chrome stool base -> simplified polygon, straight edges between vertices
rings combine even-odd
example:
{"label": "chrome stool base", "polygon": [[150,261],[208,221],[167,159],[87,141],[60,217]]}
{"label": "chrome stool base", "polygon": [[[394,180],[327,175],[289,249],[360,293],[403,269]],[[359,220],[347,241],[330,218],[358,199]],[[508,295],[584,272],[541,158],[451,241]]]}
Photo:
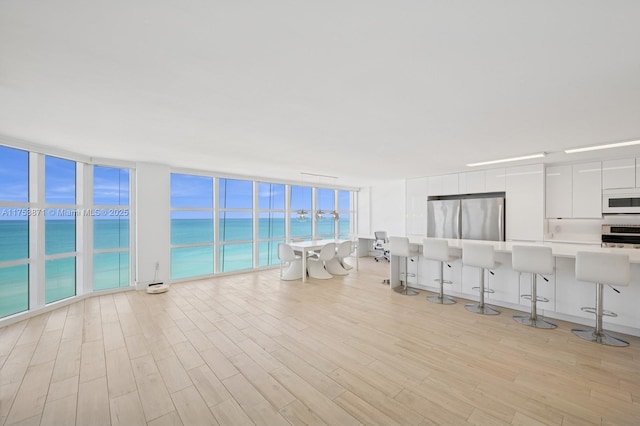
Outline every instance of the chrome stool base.
{"label": "chrome stool base", "polygon": [[518,323],[536,328],[545,329],[552,329],[557,328],[557,325],[547,321],[543,318],[539,316],[535,319],[528,315],[517,315],[512,317]]}
{"label": "chrome stool base", "polygon": [[431,295],[433,296],[427,296],[427,300],[433,303],[445,305],[449,305],[457,303],[457,301],[451,297],[445,296],[435,295]]}
{"label": "chrome stool base", "polygon": [[414,296],[419,294],[419,291],[413,289],[407,286],[406,286],[401,285],[394,288],[394,291],[400,294],[402,294],[408,296]]}
{"label": "chrome stool base", "polygon": [[465,309],[470,312],[486,315],[497,315],[501,312],[487,305],[473,304],[467,304],[466,306],[465,304]]}
{"label": "chrome stool base", "polygon": [[598,343],[605,345],[618,347],[622,347],[629,346],[629,343],[608,333],[604,332],[597,333],[595,329],[589,329],[585,330],[581,329],[572,329],[572,332],[577,336],[585,340]]}

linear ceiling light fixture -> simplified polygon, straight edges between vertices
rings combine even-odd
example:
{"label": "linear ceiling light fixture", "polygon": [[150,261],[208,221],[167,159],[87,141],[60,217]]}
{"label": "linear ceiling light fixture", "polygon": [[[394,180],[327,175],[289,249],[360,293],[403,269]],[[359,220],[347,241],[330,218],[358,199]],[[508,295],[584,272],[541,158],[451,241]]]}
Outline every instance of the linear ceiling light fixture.
{"label": "linear ceiling light fixture", "polygon": [[312,173],[304,172],[300,172],[301,175],[323,178],[338,179],[338,177],[336,176],[325,175]]}
{"label": "linear ceiling light fixture", "polygon": [[640,144],[640,140],[633,140],[635,141],[621,142],[608,144],[592,146],[580,148],[570,149],[564,151],[565,153],[570,154],[584,152],[597,150],[615,148],[636,145]]}
{"label": "linear ceiling light fixture", "polygon": [[530,155],[501,159],[482,162],[468,164],[465,166],[472,167],[486,165],[508,162],[524,160],[539,158],[545,157],[546,153],[542,152],[544,153],[539,153]]}

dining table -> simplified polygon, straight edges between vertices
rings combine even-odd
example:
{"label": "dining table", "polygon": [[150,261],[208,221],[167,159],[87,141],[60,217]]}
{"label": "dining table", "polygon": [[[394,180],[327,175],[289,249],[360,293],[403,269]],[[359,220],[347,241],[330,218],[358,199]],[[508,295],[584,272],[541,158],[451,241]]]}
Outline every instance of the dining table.
{"label": "dining table", "polygon": [[[341,243],[350,240],[336,239],[323,239],[321,240],[314,240],[297,242],[293,242],[289,243],[293,250],[293,251],[301,254],[302,266],[302,282],[305,283],[306,282],[307,260],[308,252],[319,251],[326,245],[330,243],[335,243],[337,248]],[[356,261],[356,270],[358,270],[358,258],[357,254],[355,255]],[[357,244],[354,244],[354,247],[357,247]]]}

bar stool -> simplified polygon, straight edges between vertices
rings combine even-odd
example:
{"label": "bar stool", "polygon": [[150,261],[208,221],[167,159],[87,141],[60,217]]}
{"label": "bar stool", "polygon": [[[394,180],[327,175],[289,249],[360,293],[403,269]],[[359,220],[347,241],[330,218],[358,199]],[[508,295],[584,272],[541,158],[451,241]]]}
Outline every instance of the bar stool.
{"label": "bar stool", "polygon": [[629,256],[622,254],[587,252],[577,252],[576,257],[575,272],[577,280],[596,284],[596,308],[582,307],[582,311],[594,313],[596,317],[596,329],[571,329],[574,334],[586,340],[610,346],[628,346],[629,343],[608,333],[603,330],[603,316],[617,317],[615,313],[603,309],[603,289],[605,284],[610,286],[613,290],[619,293],[613,286],[628,286],[630,281],[630,267]]}
{"label": "bar stool", "polygon": [[410,246],[409,239],[405,237],[389,237],[389,251],[391,256],[405,257],[405,272],[404,272],[405,277],[404,286],[400,286],[393,289],[397,292],[405,295],[412,296],[419,294],[417,290],[412,289],[408,287],[408,283],[407,281],[409,276],[416,276],[416,274],[410,273],[408,271],[408,259],[417,257],[419,252],[410,250]]}
{"label": "bar stool", "polygon": [[549,280],[542,275],[548,275],[553,273],[554,269],[554,260],[551,247],[534,246],[513,246],[512,255],[512,266],[513,270],[523,273],[530,273],[532,277],[531,282],[531,295],[523,295],[520,297],[531,300],[531,309],[529,315],[516,315],[512,318],[521,324],[537,328],[551,329],[558,327],[554,324],[547,321],[541,316],[537,316],[537,302],[549,302],[549,299],[537,296],[537,275],[540,274],[545,281]]}
{"label": "bar stool", "polygon": [[493,290],[485,288],[484,280],[485,270],[489,270],[490,275],[494,273],[490,270],[500,265],[495,262],[495,254],[493,245],[489,244],[478,244],[468,243],[463,246],[462,260],[463,265],[480,268],[480,274],[479,279],[480,287],[472,287],[479,290],[479,303],[475,304],[466,304],[464,308],[471,312],[487,315],[496,315],[501,312],[484,303],[485,293],[493,293]]}
{"label": "bar stool", "polygon": [[446,263],[448,267],[451,267],[449,263],[459,257],[450,256],[448,250],[448,244],[446,240],[423,239],[423,257],[429,260],[434,260],[439,262],[439,279],[433,280],[440,283],[440,291],[438,295],[433,295],[426,297],[430,302],[447,305],[457,303],[453,298],[444,295],[444,284],[450,284],[453,282],[444,280],[443,272],[444,264]]}

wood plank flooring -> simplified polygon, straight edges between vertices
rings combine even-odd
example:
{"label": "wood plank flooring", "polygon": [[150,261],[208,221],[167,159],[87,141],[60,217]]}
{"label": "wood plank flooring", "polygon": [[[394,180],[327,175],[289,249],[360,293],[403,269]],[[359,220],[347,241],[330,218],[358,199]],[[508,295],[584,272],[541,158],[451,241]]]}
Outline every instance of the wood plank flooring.
{"label": "wood plank flooring", "polygon": [[466,312],[463,302],[446,307],[425,301],[426,291],[413,298],[396,294],[380,283],[388,272],[388,264],[361,258],[360,271],[325,281],[310,279],[308,283],[279,281],[277,270],[243,274],[173,285],[168,293],[156,295],[132,292],[96,297],[0,329],[0,425],[325,425],[464,424],[487,425],[640,425],[640,338],[627,336],[632,346],[614,349],[580,340],[570,332],[572,324],[559,321],[557,330],[530,329],[512,321],[513,311],[502,308],[499,316],[483,316]]}

